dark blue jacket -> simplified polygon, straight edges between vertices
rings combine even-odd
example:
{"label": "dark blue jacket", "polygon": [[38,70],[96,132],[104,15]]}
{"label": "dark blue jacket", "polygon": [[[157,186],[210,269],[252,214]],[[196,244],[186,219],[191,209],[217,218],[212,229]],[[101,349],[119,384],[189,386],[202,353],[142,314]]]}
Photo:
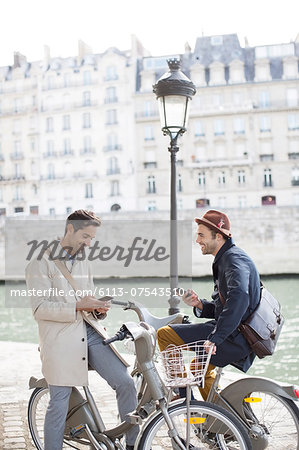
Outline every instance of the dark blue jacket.
{"label": "dark blue jacket", "polygon": [[[213,302],[202,300],[204,306],[200,317],[210,318],[214,318],[218,321],[215,329],[212,333],[209,340],[217,345],[221,343],[238,328],[239,324],[248,317],[258,304],[260,297],[260,278],[254,263],[242,249],[236,247],[232,239],[228,239],[216,255],[213,265],[214,291],[212,295]],[[220,297],[221,292],[222,300]]]}
{"label": "dark blue jacket", "polygon": [[[253,262],[243,250],[235,246],[233,241],[230,237],[217,253],[213,265],[214,289],[211,302],[202,298],[203,310],[194,308],[194,313],[197,317],[213,319],[203,323],[170,325],[185,343],[208,339],[217,346],[216,354],[211,357],[211,363],[217,366],[223,367],[230,364],[245,372],[250,368],[255,356],[246,340],[238,329],[239,324],[248,317],[258,304],[260,297],[260,281],[258,272]],[[221,301],[219,291],[222,295],[223,301]]]}

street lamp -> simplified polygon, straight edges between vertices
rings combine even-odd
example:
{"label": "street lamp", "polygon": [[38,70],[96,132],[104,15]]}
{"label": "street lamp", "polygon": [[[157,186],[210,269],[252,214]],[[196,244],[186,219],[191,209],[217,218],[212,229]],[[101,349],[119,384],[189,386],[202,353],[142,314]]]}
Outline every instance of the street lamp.
{"label": "street lamp", "polygon": [[195,86],[189,78],[180,71],[180,61],[176,59],[171,59],[167,61],[170,70],[162,76],[153,87],[153,92],[155,93],[159,103],[159,112],[161,125],[163,134],[170,136],[170,146],[168,149],[170,153],[171,163],[171,184],[170,217],[171,221],[170,230],[170,280],[171,296],[169,300],[170,307],[168,312],[171,314],[178,312],[179,297],[175,294],[175,290],[178,286],[178,269],[177,246],[177,210],[176,187],[176,154],[179,150],[177,143],[178,137],[186,131],[187,127],[190,100],[196,92]]}

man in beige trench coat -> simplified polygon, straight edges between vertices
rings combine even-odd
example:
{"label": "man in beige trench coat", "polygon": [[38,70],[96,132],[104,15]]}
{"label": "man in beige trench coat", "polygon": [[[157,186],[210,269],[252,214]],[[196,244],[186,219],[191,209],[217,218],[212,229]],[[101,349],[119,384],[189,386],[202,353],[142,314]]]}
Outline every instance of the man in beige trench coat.
{"label": "man in beige trench coat", "polygon": [[[36,258],[30,261],[26,269],[26,281],[28,289],[33,290],[39,294],[31,297],[32,310],[39,329],[40,353],[42,364],[42,372],[48,383],[50,394],[50,402],[46,413],[44,431],[45,450],[62,450],[65,423],[72,386],[83,386],[88,384],[88,364],[100,374],[116,392],[119,412],[122,420],[129,413],[135,410],[137,404],[135,387],[132,379],[128,373],[126,363],[111,347],[103,346],[105,331],[99,321],[107,312],[110,306],[109,302],[103,302],[90,295],[79,297],[73,292],[75,291],[46,251],[40,260]],[[91,212],[83,210],[77,210],[67,218],[64,238],[59,241],[58,250],[63,256],[63,263],[72,276],[81,291],[90,293],[94,292],[93,281],[88,262],[81,254],[85,246],[89,247],[96,234],[97,229],[101,224],[100,219]],[[138,427],[134,426],[127,434],[126,439],[127,450],[132,450],[138,433]]]}

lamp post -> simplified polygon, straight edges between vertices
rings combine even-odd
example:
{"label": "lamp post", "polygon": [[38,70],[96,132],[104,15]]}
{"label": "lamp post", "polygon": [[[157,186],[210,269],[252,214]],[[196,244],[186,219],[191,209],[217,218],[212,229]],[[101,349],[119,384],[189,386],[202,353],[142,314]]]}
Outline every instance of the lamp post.
{"label": "lamp post", "polygon": [[171,59],[167,61],[170,70],[162,76],[153,87],[153,92],[155,93],[159,103],[159,112],[162,131],[164,135],[169,135],[170,139],[170,146],[168,149],[170,153],[171,166],[170,203],[170,280],[171,296],[169,300],[170,307],[169,314],[173,314],[179,311],[178,305],[180,301],[174,290],[178,287],[178,269],[177,246],[177,224],[176,173],[176,155],[179,150],[177,143],[178,137],[186,131],[189,111],[189,104],[192,97],[196,92],[195,86],[189,78],[180,71],[180,61],[176,59]]}

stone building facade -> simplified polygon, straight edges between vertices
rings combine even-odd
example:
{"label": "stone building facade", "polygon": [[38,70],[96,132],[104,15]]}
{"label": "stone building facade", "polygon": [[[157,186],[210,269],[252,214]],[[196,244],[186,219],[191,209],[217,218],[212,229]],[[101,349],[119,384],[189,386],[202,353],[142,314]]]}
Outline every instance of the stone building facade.
{"label": "stone building facade", "polygon": [[184,54],[151,57],[134,36],[130,50],[124,52],[112,47],[102,54],[93,54],[85,44],[80,41],[77,57],[52,58],[47,47],[42,61],[28,62],[24,56],[15,53],[13,66],[0,67],[0,214],[10,216],[21,214],[47,216],[65,215],[73,209],[87,208],[103,214],[112,211],[164,211],[169,209],[169,186],[170,168],[168,146],[168,138],[161,133],[156,100],[151,87],[167,69],[166,58],[175,56],[181,58],[183,70],[197,86],[197,95],[192,99],[188,131],[179,139],[178,168],[178,208],[185,211],[204,207],[223,208],[243,208],[299,205],[299,74],[298,70],[299,38],[287,44],[276,44],[257,47],[241,46],[237,36],[233,34],[198,38],[193,52],[187,45]]}

